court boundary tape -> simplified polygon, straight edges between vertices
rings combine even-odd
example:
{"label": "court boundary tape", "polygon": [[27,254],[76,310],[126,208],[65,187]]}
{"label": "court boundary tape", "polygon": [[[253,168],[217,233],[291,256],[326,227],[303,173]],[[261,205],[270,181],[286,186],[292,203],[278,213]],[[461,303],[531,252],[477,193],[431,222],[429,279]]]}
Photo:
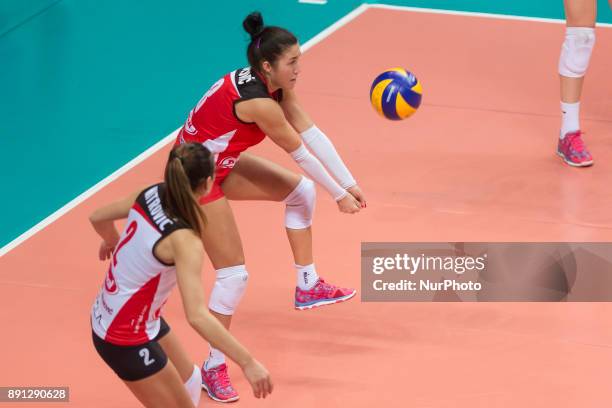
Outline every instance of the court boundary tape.
{"label": "court boundary tape", "polygon": [[304,4],[321,5],[325,5],[327,4],[327,0],[298,0],[298,3]]}
{"label": "court boundary tape", "polygon": [[364,12],[369,8],[370,8],[368,4],[362,4],[356,8],[316,35],[309,40],[302,44],[301,49],[304,52],[323,40],[336,31],[353,20]]}
{"label": "court boundary tape", "polygon": [[[0,258],[51,224],[77,206],[158,151],[176,137],[179,127],[111,174],[88,189],[11,241],[0,249]],[[413,12],[462,16],[521,21],[565,24],[565,20],[559,19],[543,18],[487,13],[458,11],[452,10],[423,8],[415,7],[390,5],[378,3],[364,3],[359,6],[313,37],[301,46],[303,53],[369,9],[381,9]],[[597,27],[610,28],[612,24],[608,23],[597,23]]]}
{"label": "court boundary tape", "polygon": [[[544,23],[561,24],[565,25],[566,20],[562,19],[535,17],[489,13],[448,10],[446,9],[437,9],[417,7],[390,5],[381,3],[372,3],[367,4],[367,8],[371,8],[411,12],[450,15],[486,18],[494,19],[509,20]],[[612,27],[612,23],[598,23],[595,26],[603,28],[608,28]]]}
{"label": "court boundary tape", "polygon": [[[48,226],[115,180],[148,158],[161,149],[174,139],[181,127],[179,127],[137,156],[105,178],[100,181],[36,224],[0,249],[0,258]],[[354,19],[368,9],[367,5],[362,4],[304,43],[301,47],[302,51],[306,51]]]}

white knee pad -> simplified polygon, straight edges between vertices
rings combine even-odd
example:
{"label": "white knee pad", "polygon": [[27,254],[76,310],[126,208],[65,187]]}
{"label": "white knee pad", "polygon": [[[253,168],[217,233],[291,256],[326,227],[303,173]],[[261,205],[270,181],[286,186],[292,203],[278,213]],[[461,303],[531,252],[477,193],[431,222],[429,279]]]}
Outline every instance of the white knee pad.
{"label": "white knee pad", "polygon": [[198,366],[194,365],[194,370],[191,377],[184,384],[193,402],[195,407],[197,407],[199,403],[202,391],[202,375]]}
{"label": "white knee pad", "polygon": [[225,315],[233,315],[234,312],[243,295],[247,285],[248,277],[248,273],[244,265],[239,265],[216,270],[216,280],[210,296],[209,307],[212,311]]}
{"label": "white knee pad", "polygon": [[559,74],[566,77],[579,78],[584,76],[587,70],[594,45],[596,36],[594,28],[586,27],[567,27],[565,40],[562,46],[559,64]]}
{"label": "white knee pad", "polygon": [[285,222],[285,227],[292,229],[304,229],[310,227],[312,223],[312,219],[315,206],[316,196],[316,189],[313,181],[303,176],[295,189],[288,195],[284,201],[286,203]]}

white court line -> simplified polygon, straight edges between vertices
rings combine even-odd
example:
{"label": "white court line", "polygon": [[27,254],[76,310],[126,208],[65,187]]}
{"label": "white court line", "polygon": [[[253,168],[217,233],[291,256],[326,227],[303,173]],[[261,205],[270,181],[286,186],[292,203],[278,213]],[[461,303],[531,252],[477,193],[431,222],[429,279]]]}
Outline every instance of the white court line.
{"label": "white court line", "polygon": [[327,0],[298,0],[299,3],[308,4],[312,4],[323,5],[327,4]]}
{"label": "white court line", "polygon": [[301,50],[304,52],[311,48],[313,46],[317,44],[337,30],[350,22],[367,10],[370,6],[366,4],[363,4],[358,7],[315,36],[301,46]]}
{"label": "white court line", "polygon": [[[493,19],[512,20],[547,23],[560,24],[566,24],[564,19],[541,18],[512,15],[472,12],[458,11],[442,9],[436,9],[400,6],[381,4],[367,4],[368,8],[373,8],[400,11],[404,11],[420,13],[425,13],[440,14],[462,16],[488,18]],[[608,23],[597,23],[597,27],[612,27],[612,24]]]}
{"label": "white court line", "polygon": [[179,128],[168,135],[149,148],[117,170],[75,198],[53,213],[0,249],[0,258],[35,234],[39,232],[52,223],[100,190],[155,153],[176,137]]}
{"label": "white court line", "polygon": [[[0,258],[35,234],[39,232],[109,184],[146,159],[162,148],[176,137],[179,128],[159,141],[123,166],[72,200],[0,249]],[[362,5],[352,11],[302,45],[302,50],[306,51],[361,14],[369,7]]]}

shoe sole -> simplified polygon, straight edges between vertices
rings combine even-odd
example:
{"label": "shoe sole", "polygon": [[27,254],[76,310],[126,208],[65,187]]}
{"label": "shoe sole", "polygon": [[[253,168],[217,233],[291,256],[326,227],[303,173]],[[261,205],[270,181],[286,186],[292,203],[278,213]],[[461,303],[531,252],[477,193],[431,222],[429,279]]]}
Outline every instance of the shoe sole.
{"label": "shoe sole", "polygon": [[206,391],[209,397],[215,401],[223,403],[228,403],[237,401],[240,397],[238,396],[223,400],[218,398],[212,394],[204,383],[203,381],[202,386],[202,388]]}
{"label": "shoe sole", "polygon": [[588,167],[593,165],[594,161],[592,160],[587,162],[577,163],[572,162],[566,158],[566,156],[562,153],[558,151],[557,150],[557,155],[561,157],[564,162],[573,167]]}
{"label": "shoe sole", "polygon": [[298,310],[306,310],[322,306],[329,305],[346,301],[354,297],[357,292],[355,291],[349,295],[339,298],[327,300],[319,302],[309,305],[295,305],[295,309]]}

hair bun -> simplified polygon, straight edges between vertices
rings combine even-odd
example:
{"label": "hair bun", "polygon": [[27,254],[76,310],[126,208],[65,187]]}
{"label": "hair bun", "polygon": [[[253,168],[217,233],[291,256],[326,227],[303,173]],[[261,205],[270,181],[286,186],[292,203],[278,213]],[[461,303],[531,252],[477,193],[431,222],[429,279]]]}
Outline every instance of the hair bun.
{"label": "hair bun", "polygon": [[244,19],[243,23],[243,27],[247,33],[249,33],[252,39],[256,38],[263,31],[264,27],[264,21],[262,16],[260,12],[255,11],[251,13]]}

